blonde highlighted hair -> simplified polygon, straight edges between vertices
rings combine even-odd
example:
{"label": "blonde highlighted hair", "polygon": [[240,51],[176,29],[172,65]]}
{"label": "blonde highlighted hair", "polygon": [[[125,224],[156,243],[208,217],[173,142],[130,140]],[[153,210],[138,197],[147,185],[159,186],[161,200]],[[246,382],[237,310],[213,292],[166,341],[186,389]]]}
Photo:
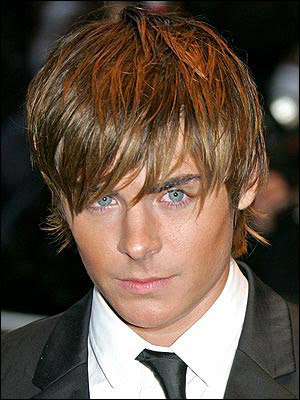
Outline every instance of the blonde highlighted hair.
{"label": "blonde highlighted hair", "polygon": [[260,240],[265,240],[249,226],[253,209],[238,210],[237,206],[241,195],[255,180],[260,187],[267,177],[267,165],[261,109],[255,84],[247,67],[235,54],[213,28],[193,18],[169,14],[158,14],[133,6],[124,8],[118,19],[108,20],[102,19],[81,24],[60,39],[45,65],[33,79],[28,89],[27,106],[28,137],[33,161],[40,170],[52,193],[52,210],[48,220],[48,227],[60,240],[61,250],[73,240],[62,208],[62,198],[66,199],[73,213],[80,213],[87,205],[111,191],[121,179],[146,166],[147,176],[138,198],[170,173],[170,166],[180,134],[183,141],[182,159],[190,154],[201,175],[203,196],[216,187],[226,184],[234,215],[235,227],[232,248],[232,256],[237,257],[246,252],[248,232]]}

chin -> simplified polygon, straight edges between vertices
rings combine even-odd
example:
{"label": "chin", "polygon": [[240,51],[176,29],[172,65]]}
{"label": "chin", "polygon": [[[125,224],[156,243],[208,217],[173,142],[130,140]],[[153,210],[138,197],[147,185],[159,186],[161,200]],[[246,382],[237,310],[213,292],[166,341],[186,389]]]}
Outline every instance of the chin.
{"label": "chin", "polygon": [[142,304],[137,307],[131,307],[115,309],[115,311],[122,320],[127,324],[138,328],[153,329],[157,328],[162,327],[172,321],[172,315],[170,315],[170,311],[165,308],[160,307],[146,306]]}

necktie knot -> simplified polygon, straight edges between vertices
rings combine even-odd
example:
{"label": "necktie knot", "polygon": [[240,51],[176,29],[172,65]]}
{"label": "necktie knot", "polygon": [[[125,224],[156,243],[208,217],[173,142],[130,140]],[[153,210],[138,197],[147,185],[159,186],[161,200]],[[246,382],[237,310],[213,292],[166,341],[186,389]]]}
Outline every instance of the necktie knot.
{"label": "necktie knot", "polygon": [[151,351],[152,350],[145,349],[135,358],[151,370],[160,383],[163,389],[167,399],[186,399],[185,389],[186,381],[186,373],[187,365],[174,353]]}

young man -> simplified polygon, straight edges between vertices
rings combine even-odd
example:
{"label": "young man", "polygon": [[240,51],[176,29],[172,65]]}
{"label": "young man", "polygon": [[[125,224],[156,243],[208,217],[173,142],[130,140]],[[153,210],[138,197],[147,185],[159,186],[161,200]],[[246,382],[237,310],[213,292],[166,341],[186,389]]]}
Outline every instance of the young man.
{"label": "young man", "polygon": [[234,260],[246,251],[246,238],[249,233],[263,240],[249,225],[255,195],[266,179],[267,169],[261,110],[255,85],[246,67],[210,27],[192,19],[152,13],[135,7],[126,7],[117,21],[98,21],[87,23],[61,38],[46,64],[33,80],[28,91],[28,133],[33,159],[51,190],[53,198],[49,229],[60,237],[63,249],[74,238],[84,265],[95,286],[93,291],[64,313],[34,323],[3,336],[2,398],[274,398],[297,398],[297,382],[294,322],[296,313],[283,299],[260,281],[245,264],[239,264]]}

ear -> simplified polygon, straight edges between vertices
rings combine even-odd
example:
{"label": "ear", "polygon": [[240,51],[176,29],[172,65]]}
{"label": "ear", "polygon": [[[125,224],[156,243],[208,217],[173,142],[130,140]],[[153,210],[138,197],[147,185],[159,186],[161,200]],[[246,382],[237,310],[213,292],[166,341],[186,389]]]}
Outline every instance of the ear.
{"label": "ear", "polygon": [[240,201],[239,199],[238,209],[241,210],[248,208],[254,201],[257,193],[258,187],[258,180],[254,180],[256,181],[250,185],[241,196]]}

